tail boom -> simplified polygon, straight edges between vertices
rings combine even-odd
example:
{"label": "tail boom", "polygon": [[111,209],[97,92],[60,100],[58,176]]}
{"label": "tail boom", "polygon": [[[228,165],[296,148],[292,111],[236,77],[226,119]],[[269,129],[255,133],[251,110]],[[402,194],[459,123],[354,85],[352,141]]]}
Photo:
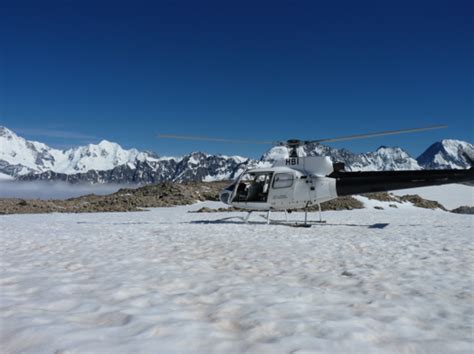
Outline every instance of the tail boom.
{"label": "tail boom", "polygon": [[328,176],[336,179],[336,187],[337,195],[341,196],[365,193],[387,191],[437,185],[456,183],[474,185],[474,168],[466,170],[421,170],[399,171],[350,172],[337,171]]}

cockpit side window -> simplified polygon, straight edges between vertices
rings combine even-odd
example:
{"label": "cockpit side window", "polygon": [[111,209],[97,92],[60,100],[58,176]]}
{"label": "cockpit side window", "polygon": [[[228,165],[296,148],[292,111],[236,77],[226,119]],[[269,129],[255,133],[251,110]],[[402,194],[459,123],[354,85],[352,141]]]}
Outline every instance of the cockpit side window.
{"label": "cockpit side window", "polygon": [[274,189],[284,188],[288,188],[292,186],[294,178],[293,174],[289,173],[278,173],[280,174],[276,174],[273,181],[273,185],[272,185]]}

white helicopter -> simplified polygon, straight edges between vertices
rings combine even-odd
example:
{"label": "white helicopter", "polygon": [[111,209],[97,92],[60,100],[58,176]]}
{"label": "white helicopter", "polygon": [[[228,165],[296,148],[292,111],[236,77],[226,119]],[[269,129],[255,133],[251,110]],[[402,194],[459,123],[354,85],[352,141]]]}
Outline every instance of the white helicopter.
{"label": "white helicopter", "polygon": [[[452,183],[460,183],[474,185],[474,169],[462,170],[417,170],[395,171],[345,172],[343,163],[333,163],[329,157],[313,156],[299,156],[298,150],[306,144],[341,141],[424,131],[443,128],[447,128],[446,124],[419,128],[387,131],[307,141],[303,141],[294,139],[276,143],[281,146],[287,146],[289,150],[289,157],[285,159],[276,161],[270,168],[255,168],[246,170],[230,185],[220,192],[220,200],[226,204],[249,211],[244,221],[248,222],[251,213],[256,210],[267,211],[266,219],[269,224],[271,211],[284,211],[287,217],[287,210],[298,209],[305,209],[305,214],[304,224],[298,226],[309,226],[307,216],[307,207],[315,205],[319,205],[319,222],[323,222],[321,218],[321,203],[342,196],[364,193],[386,191]],[[160,134],[159,138],[165,138],[206,141],[240,143],[275,144],[274,142],[260,141],[230,140],[226,139]],[[471,163],[473,158],[465,155]]]}

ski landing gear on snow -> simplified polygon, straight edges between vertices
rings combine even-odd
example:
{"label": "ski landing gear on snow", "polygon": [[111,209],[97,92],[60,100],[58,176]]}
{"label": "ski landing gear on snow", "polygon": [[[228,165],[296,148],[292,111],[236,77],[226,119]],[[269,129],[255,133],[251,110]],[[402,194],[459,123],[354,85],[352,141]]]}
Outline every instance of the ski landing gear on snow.
{"label": "ski landing gear on snow", "polygon": [[[267,224],[282,225],[290,226],[295,227],[310,227],[316,224],[323,224],[327,222],[322,219],[321,205],[318,202],[318,208],[319,220],[317,221],[312,220],[308,220],[308,204],[304,209],[304,223],[298,222],[288,222],[288,214],[289,214],[288,210],[284,210],[285,216],[285,220],[273,220],[270,218],[271,214],[271,209],[269,209],[265,215],[260,214],[261,217],[264,218]],[[249,211],[245,219],[245,223],[248,223],[252,211]]]}
{"label": "ski landing gear on snow", "polygon": [[[319,221],[313,220],[308,220],[308,204],[304,209],[304,222],[300,222],[296,221],[293,222],[288,220],[288,214],[292,212],[284,209],[285,216],[285,220],[272,220],[271,215],[272,209],[267,210],[266,214],[260,214],[258,215],[266,220],[266,224],[275,225],[282,225],[296,227],[304,227],[308,228],[314,225],[321,224],[325,224],[327,221],[322,220],[322,216],[321,207],[319,203],[318,205]],[[216,220],[220,222],[227,221],[234,219],[242,220],[244,224],[250,224],[250,217],[255,210],[248,210],[246,216],[234,216]]]}

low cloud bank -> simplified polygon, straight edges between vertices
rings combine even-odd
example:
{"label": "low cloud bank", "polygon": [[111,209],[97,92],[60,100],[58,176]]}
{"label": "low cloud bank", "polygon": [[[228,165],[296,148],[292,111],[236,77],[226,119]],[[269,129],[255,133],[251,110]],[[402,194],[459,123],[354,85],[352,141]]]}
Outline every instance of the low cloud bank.
{"label": "low cloud bank", "polygon": [[42,200],[54,199],[65,199],[82,196],[88,194],[105,195],[113,193],[122,188],[136,188],[136,185],[101,184],[79,184],[74,185],[63,182],[34,182],[2,181],[0,179],[0,198],[44,199]]}

